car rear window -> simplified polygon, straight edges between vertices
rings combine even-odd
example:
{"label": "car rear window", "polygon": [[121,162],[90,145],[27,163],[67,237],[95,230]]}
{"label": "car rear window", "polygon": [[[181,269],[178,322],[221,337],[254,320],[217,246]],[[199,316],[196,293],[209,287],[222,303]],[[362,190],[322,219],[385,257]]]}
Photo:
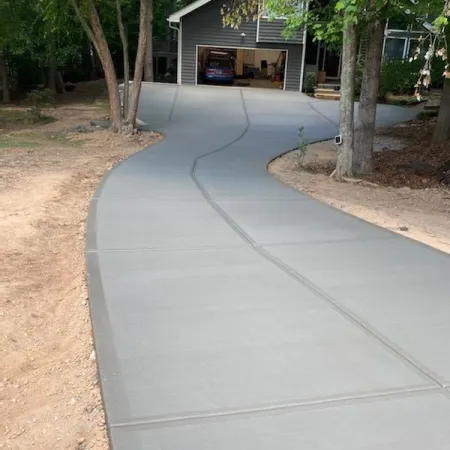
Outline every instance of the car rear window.
{"label": "car rear window", "polygon": [[227,59],[210,59],[209,62],[209,66],[214,67],[231,67],[231,61]]}

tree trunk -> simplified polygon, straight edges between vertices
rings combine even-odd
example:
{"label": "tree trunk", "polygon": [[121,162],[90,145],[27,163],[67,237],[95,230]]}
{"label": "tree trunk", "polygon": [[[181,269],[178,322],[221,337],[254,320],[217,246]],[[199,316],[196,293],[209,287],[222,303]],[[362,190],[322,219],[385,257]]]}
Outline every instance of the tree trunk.
{"label": "tree trunk", "polygon": [[444,85],[439,112],[436,125],[433,136],[433,142],[437,143],[441,143],[446,141],[450,139],[450,79],[446,79],[444,82]]}
{"label": "tree trunk", "polygon": [[149,24],[151,20],[149,5],[148,0],[140,0],[140,21],[138,45],[135,66],[135,70],[131,94],[129,110],[127,118],[127,122],[135,128],[140,94],[142,84],[142,80],[144,68],[145,56],[147,51],[148,37]]}
{"label": "tree trunk", "polygon": [[338,147],[336,168],[334,174],[338,179],[352,176],[352,166],[354,142],[354,109],[357,44],[356,28],[355,24],[349,21],[344,25],[343,36],[342,65],[341,82],[340,117],[340,134],[342,137],[342,144]]}
{"label": "tree trunk", "polygon": [[50,45],[50,52],[48,66],[48,72],[47,83],[48,87],[52,92],[57,93],[57,61],[55,52],[56,52],[54,37],[52,35]]}
{"label": "tree trunk", "polygon": [[384,21],[379,20],[375,20],[368,24],[368,37],[360,97],[359,110],[359,114],[360,124],[357,129],[355,135],[355,143],[353,157],[353,173],[361,175],[366,174],[371,172],[373,167],[373,147],[375,135],[375,126],[377,103],[379,88],[384,31]]}
{"label": "tree trunk", "polygon": [[120,131],[122,123],[121,104],[117,78],[109,47],[105,37],[98,13],[94,5],[91,2],[89,9],[89,20],[93,37],[93,42],[103,66],[108,92],[110,104],[110,118],[112,122],[112,130],[116,132]]}
{"label": "tree trunk", "polygon": [[147,50],[145,55],[144,76],[144,80],[148,82],[154,81],[153,55],[153,0],[148,0],[148,5],[150,18],[149,22],[148,31],[148,35]]}
{"label": "tree trunk", "polygon": [[8,71],[7,67],[5,54],[3,50],[0,49],[0,77],[3,95],[2,96],[2,103],[9,103],[10,101],[10,97],[9,80]]}
{"label": "tree trunk", "polygon": [[120,37],[121,39],[123,51],[124,77],[123,105],[123,117],[127,118],[129,107],[129,85],[130,71],[129,62],[128,39],[127,34],[124,25],[122,16],[120,0],[116,0],[117,17]]}

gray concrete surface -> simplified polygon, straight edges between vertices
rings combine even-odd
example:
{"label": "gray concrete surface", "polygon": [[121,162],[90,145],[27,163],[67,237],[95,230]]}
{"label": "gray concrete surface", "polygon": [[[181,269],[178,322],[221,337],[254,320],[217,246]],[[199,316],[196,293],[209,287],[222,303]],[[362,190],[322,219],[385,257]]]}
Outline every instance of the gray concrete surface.
{"label": "gray concrete surface", "polygon": [[[298,145],[298,128],[304,126],[307,141],[330,138],[337,133],[338,103],[316,101],[298,94],[272,91],[144,85],[140,117],[154,129],[162,130],[168,136],[159,144],[128,159],[109,174],[92,201],[88,227],[87,254],[90,298],[96,347],[109,430],[114,450],[362,450],[434,450],[450,448],[450,257],[325,206],[277,182],[265,171],[269,159]],[[415,116],[412,110],[383,106],[379,110],[379,125],[390,124]]]}

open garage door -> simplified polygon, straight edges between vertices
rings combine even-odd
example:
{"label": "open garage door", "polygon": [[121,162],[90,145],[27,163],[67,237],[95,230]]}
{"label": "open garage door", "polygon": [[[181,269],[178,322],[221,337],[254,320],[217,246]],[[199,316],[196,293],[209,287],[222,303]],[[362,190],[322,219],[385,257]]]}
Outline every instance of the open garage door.
{"label": "open garage door", "polygon": [[208,84],[275,89],[285,89],[285,77],[288,52],[285,50],[263,49],[235,48],[220,47],[197,46],[197,84]]}

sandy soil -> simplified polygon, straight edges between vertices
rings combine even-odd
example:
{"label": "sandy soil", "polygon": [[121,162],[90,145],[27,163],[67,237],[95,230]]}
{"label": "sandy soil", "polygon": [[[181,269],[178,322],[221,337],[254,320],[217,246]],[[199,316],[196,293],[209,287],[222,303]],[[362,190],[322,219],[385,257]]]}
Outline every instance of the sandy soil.
{"label": "sandy soil", "polygon": [[96,117],[101,119],[105,112],[103,105],[71,104],[50,112],[60,120],[49,125],[10,130],[8,144],[0,144],[0,235],[4,237],[0,251],[0,361],[0,449],[90,449],[103,450],[108,449],[93,346],[85,274],[84,245],[85,223],[89,201],[103,174],[120,160],[159,139],[159,135],[148,133],[130,137],[113,135],[105,130],[88,133],[65,133],[61,131]]}
{"label": "sandy soil", "polygon": [[[378,186],[370,182],[338,183],[320,169],[325,168],[325,172],[335,164],[336,154],[332,141],[309,145],[305,158],[301,160],[300,151],[293,151],[273,161],[268,170],[276,177],[285,183],[317,199],[360,218],[431,246],[450,254],[450,190],[440,187],[429,187],[422,189],[412,189],[408,186],[400,187]],[[399,137],[380,134],[377,138],[375,148],[380,151],[391,149],[400,150],[408,144]]]}

